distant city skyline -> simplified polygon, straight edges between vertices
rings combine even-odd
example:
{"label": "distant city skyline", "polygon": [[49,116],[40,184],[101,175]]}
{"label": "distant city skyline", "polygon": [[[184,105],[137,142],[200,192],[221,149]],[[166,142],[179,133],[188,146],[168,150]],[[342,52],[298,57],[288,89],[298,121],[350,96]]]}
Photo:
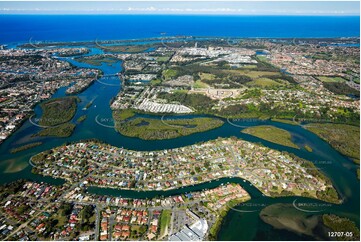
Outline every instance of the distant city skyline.
{"label": "distant city skyline", "polygon": [[360,16],[360,1],[354,1],[267,1],[263,2],[259,1],[239,1],[235,2],[225,1],[198,1],[194,2],[186,1],[126,1],[118,2],[112,1],[108,2],[90,1],[78,1],[74,2],[70,1],[63,2],[55,1],[42,1],[38,2],[26,1],[10,1],[6,2],[0,2],[0,14],[178,14],[195,15],[199,14],[228,15],[309,15]]}

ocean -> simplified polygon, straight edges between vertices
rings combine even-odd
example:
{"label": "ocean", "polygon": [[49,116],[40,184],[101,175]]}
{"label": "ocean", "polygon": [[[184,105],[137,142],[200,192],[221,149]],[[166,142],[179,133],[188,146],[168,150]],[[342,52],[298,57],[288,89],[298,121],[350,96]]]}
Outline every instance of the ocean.
{"label": "ocean", "polygon": [[0,15],[0,43],[5,44],[31,41],[82,41],[128,39],[183,35],[189,36],[236,37],[300,38],[323,37],[360,37],[360,16],[354,16],[233,16],[208,16],[162,15]]}

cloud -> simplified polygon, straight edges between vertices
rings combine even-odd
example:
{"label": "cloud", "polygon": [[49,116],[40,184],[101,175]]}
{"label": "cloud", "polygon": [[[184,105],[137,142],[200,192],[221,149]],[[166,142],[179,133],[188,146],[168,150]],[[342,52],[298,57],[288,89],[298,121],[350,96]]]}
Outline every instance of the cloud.
{"label": "cloud", "polygon": [[347,2],[343,3],[337,2],[328,3],[324,2],[267,2],[252,2],[248,1],[240,2],[211,2],[207,3],[197,2],[166,2],[162,3],[156,2],[106,2],[102,3],[98,2],[72,2],[65,2],[61,4],[54,2],[35,2],[22,3],[12,2],[14,3],[0,2],[0,13],[6,14],[17,13],[29,13],[40,14],[38,13],[84,14],[88,13],[95,14],[186,14],[218,14],[241,15],[359,15],[359,8],[354,6],[359,6],[359,2]]}

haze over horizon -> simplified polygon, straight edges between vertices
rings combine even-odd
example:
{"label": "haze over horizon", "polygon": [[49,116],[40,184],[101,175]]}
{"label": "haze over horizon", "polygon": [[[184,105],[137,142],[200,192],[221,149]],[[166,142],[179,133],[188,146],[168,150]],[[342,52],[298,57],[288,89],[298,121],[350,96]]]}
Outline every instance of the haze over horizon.
{"label": "haze over horizon", "polygon": [[236,2],[220,2],[216,1],[208,2],[196,1],[198,2],[150,1],[129,1],[117,2],[111,1],[107,2],[89,1],[64,2],[58,1],[42,1],[38,2],[24,1],[16,2],[0,2],[0,14],[95,14],[163,14],[186,15],[311,15],[324,16],[328,15],[337,16],[360,16],[360,1],[318,1],[314,2],[308,1],[304,2],[294,1],[282,1],[275,2],[271,1],[261,2],[242,1]]}

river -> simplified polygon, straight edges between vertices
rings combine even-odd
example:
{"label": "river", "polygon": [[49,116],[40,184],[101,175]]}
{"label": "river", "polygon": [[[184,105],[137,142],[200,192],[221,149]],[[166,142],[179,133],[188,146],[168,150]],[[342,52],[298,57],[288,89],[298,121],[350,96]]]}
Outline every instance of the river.
{"label": "river", "polygon": [[[221,137],[229,137],[234,136],[252,142],[258,142],[270,148],[282,151],[286,151],[313,162],[325,175],[331,179],[335,187],[344,200],[343,205],[330,205],[325,211],[349,218],[359,224],[360,184],[356,176],[357,167],[352,161],[335,150],[327,143],[301,126],[275,122],[268,120],[224,120],[224,125],[216,129],[169,140],[143,140],[136,138],[126,137],[114,131],[110,106],[111,99],[116,96],[121,87],[119,79],[103,77],[84,91],[76,95],[81,99],[73,123],[82,115],[87,115],[86,120],[77,125],[73,134],[67,138],[45,137],[30,137],[41,129],[35,126],[28,120],[10,137],[0,146],[0,167],[2,178],[0,182],[5,183],[23,178],[55,184],[63,184],[62,180],[39,176],[31,173],[31,167],[28,162],[31,156],[45,150],[50,149],[68,142],[73,142],[85,139],[96,138],[112,145],[134,150],[155,150],[175,148],[189,145],[199,142],[211,140]],[[259,215],[259,210],[249,213],[240,212],[238,208],[245,205],[241,205],[228,213],[223,222],[219,235],[219,240],[253,240],[257,239],[280,240],[307,240],[311,238],[280,230],[274,229],[260,220]],[[157,191],[141,192],[109,189],[89,188],[89,191],[94,193],[128,197],[143,197],[168,196],[185,192],[195,191],[215,187],[222,183],[231,182],[240,183],[251,195],[252,199],[245,204],[251,205],[281,203],[291,203],[296,199],[303,202],[325,203],[311,199],[290,197],[284,198],[271,198],[263,196],[260,192],[247,182],[237,178],[225,178],[219,180],[180,189],[168,191]],[[300,147],[307,145],[312,148],[312,153],[303,148],[297,149],[275,144],[240,132],[243,128],[258,125],[272,125],[286,130],[291,133],[293,142]],[[103,71],[104,75],[112,75],[121,71],[121,61],[111,64],[102,63],[99,67],[77,62],[72,57],[60,58],[67,61],[78,67],[97,68]],[[43,145],[13,154],[9,152],[12,148],[36,141],[42,141]],[[66,87],[62,87],[54,94],[52,98],[65,96]],[[167,116],[163,119],[194,117],[199,115],[187,115],[185,116]],[[41,114],[40,106],[36,105],[34,119],[39,118]],[[85,55],[92,55],[102,53],[98,48],[91,48],[91,52]],[[88,109],[84,110],[89,101],[93,103]],[[153,118],[161,119],[160,115]]]}

